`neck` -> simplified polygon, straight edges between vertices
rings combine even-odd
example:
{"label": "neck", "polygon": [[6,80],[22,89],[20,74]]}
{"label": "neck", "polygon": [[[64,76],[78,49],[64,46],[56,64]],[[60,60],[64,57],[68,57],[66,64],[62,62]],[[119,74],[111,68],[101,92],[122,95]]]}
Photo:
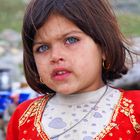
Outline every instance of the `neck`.
{"label": "neck", "polygon": [[49,101],[52,102],[54,104],[60,104],[69,105],[80,104],[84,104],[84,103],[92,101],[92,102],[96,102],[100,97],[106,90],[107,87],[105,86],[102,87],[94,91],[85,92],[81,93],[76,93],[68,95],[60,94],[62,93],[58,93]]}

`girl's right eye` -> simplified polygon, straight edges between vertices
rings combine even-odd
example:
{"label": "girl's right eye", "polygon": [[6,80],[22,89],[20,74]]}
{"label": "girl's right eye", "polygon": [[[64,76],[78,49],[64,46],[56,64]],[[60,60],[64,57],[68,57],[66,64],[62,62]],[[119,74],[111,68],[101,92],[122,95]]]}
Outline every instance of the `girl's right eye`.
{"label": "girl's right eye", "polygon": [[38,47],[36,51],[40,53],[42,53],[48,50],[49,49],[48,45],[42,45]]}

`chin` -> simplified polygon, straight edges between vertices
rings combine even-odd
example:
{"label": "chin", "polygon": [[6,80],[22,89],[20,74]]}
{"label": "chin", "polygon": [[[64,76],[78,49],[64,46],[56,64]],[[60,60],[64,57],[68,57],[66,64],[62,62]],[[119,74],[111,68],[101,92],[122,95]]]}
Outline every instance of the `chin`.
{"label": "chin", "polygon": [[63,90],[56,90],[58,94],[59,93],[65,95],[69,95],[74,93],[76,92],[71,90],[65,89],[61,89]]}

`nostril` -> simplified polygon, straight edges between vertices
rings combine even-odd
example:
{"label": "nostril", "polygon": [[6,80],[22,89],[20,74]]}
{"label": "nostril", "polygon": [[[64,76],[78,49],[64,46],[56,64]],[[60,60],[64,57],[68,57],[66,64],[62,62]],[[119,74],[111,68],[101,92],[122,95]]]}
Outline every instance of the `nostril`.
{"label": "nostril", "polygon": [[58,63],[65,60],[63,59],[65,58],[60,57],[56,58],[57,57],[53,57],[50,61],[52,63]]}
{"label": "nostril", "polygon": [[62,61],[65,59],[61,58],[58,60]]}

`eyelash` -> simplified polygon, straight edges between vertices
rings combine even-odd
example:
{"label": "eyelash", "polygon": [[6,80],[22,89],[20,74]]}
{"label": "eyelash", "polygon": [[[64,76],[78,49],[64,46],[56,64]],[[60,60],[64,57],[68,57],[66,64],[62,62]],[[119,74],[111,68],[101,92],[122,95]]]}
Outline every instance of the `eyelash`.
{"label": "eyelash", "polygon": [[[40,45],[36,50],[36,52],[42,53],[48,50],[49,49],[48,45],[44,44]],[[44,49],[46,50],[41,50]]]}
{"label": "eyelash", "polygon": [[[72,45],[78,42],[80,40],[75,37],[68,37],[67,39],[66,37],[65,44],[68,45]],[[74,42],[70,42],[70,38],[71,39],[73,39],[73,41]],[[68,40],[69,42],[67,42]],[[72,40],[71,40],[71,41],[72,41]]]}
{"label": "eyelash", "polygon": [[[65,39],[64,44],[67,45],[73,45],[79,41],[80,40],[75,37],[69,37]],[[49,50],[49,46],[47,44],[43,44],[39,46],[36,50],[36,52],[41,53],[45,52],[45,51]],[[71,39],[71,40],[70,41],[70,39]],[[72,42],[71,43],[71,41],[72,41]],[[45,50],[44,51],[44,49],[45,49]]]}

